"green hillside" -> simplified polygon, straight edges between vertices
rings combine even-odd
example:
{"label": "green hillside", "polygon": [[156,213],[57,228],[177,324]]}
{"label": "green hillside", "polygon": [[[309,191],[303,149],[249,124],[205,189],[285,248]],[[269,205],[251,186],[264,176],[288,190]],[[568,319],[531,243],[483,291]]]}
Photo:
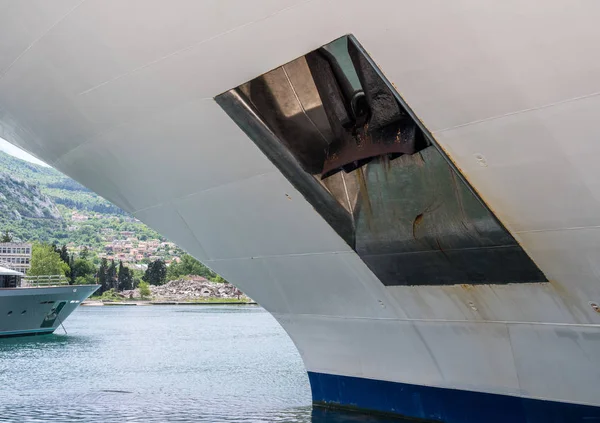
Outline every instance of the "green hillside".
{"label": "green hillside", "polygon": [[42,192],[39,185],[33,183],[31,179],[27,181],[10,176],[14,172],[8,173],[0,169],[0,227],[3,231],[7,230],[11,232],[15,238],[25,240],[36,239],[48,241],[52,234],[59,233],[64,230],[65,225],[61,214],[54,202]]}
{"label": "green hillside", "polygon": [[66,177],[51,167],[40,166],[14,157],[0,150],[0,171],[8,174],[15,178],[25,181],[34,183],[45,184],[57,182]]}
{"label": "green hillside", "polygon": [[[97,255],[103,255],[107,250],[110,258],[110,242],[133,238],[141,242],[150,240],[161,243],[167,241],[156,232],[114,205],[54,169],[30,163],[0,152],[0,231],[10,231],[16,240],[27,242],[42,241],[59,245],[68,244],[73,251],[86,246]],[[175,246],[159,247],[145,257],[137,260],[128,256],[126,260],[145,263],[154,258],[159,257],[167,260],[183,253]]]}
{"label": "green hillside", "polygon": [[39,186],[44,194],[48,195],[56,204],[61,204],[74,209],[80,210],[97,211],[102,213],[117,214],[125,214],[122,210],[97,195],[75,181],[52,168],[30,163],[19,159],[0,151],[0,171],[9,175],[14,178]]}

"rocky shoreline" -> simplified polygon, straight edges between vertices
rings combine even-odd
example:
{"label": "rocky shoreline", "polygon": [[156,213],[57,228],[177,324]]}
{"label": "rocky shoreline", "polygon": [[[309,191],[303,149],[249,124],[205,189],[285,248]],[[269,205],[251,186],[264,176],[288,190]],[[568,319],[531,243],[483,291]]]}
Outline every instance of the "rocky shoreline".
{"label": "rocky shoreline", "polygon": [[140,301],[141,296],[138,289],[121,291],[118,295],[122,301],[109,301],[89,300],[85,302],[85,305],[100,305],[103,303],[122,303],[127,302],[133,304],[143,303],[156,304],[170,304],[191,303],[214,304],[225,304],[229,303],[236,304],[244,303],[251,304],[255,302],[247,296],[233,285],[226,283],[211,282],[201,277],[191,277],[182,279],[173,280],[161,286],[149,286],[151,292],[150,296],[146,298],[146,301]]}
{"label": "rocky shoreline", "polygon": [[258,305],[257,303],[251,300],[246,301],[240,300],[228,300],[202,301],[183,301],[179,302],[173,301],[162,301],[140,300],[127,300],[119,301],[97,300],[91,300],[87,299],[79,305],[84,306],[144,306],[177,305],[254,305]]}

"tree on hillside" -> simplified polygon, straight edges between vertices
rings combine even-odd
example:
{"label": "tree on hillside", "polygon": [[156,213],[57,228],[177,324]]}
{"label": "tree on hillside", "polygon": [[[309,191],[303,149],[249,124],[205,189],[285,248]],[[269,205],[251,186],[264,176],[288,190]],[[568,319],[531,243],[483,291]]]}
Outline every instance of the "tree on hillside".
{"label": "tree on hillside", "polygon": [[116,265],[113,259],[111,262],[109,266],[106,271],[107,285],[109,289],[113,289],[118,292],[118,285],[117,272]]}
{"label": "tree on hillside", "polygon": [[217,275],[189,254],[184,254],[181,258],[181,263],[176,263],[174,262],[169,266],[167,276],[169,280],[173,280],[182,276],[193,275],[201,276],[211,280],[215,279]]}
{"label": "tree on hillside", "polygon": [[65,276],[69,270],[69,266],[61,259],[60,254],[56,252],[52,245],[36,243],[32,246],[31,266],[27,273],[29,276],[54,275],[58,275]]}
{"label": "tree on hillside", "polygon": [[89,250],[87,246],[84,246],[80,253],[79,252],[79,257],[82,259],[87,259],[89,256]]}
{"label": "tree on hillside", "polygon": [[69,256],[65,245],[63,245],[62,249],[57,247],[56,243],[53,242],[51,245],[52,249],[58,254],[60,258],[67,266],[67,272],[66,270],[65,274],[67,277],[71,278],[71,270],[69,264]]}
{"label": "tree on hillside", "polygon": [[94,274],[96,273],[96,269],[94,265],[90,261],[83,259],[79,258],[74,260],[73,261],[71,267],[71,279],[73,283],[80,284],[91,284],[95,283],[94,278]]}
{"label": "tree on hillside", "polygon": [[[53,241],[51,245],[52,249],[57,253],[58,253],[61,258],[64,262],[68,264],[68,254],[66,249],[66,245],[63,245],[63,248],[59,248],[56,243],[56,241]],[[64,248],[64,252],[63,254],[63,250]]]}
{"label": "tree on hillside", "polygon": [[107,275],[108,263],[106,258],[102,258],[98,271],[98,284],[100,284],[101,285],[97,293],[101,294],[106,291],[111,287],[108,286],[107,279]]}
{"label": "tree on hillside", "polygon": [[132,278],[132,283],[133,289],[137,288],[139,285],[143,280],[144,275],[144,271],[138,269],[134,269],[130,268],[129,271]]}
{"label": "tree on hillside", "polygon": [[152,285],[163,285],[166,281],[167,272],[167,268],[163,260],[158,259],[150,263],[144,275],[143,280],[147,282]]}
{"label": "tree on hillside", "polygon": [[11,234],[7,229],[2,236],[0,240],[0,242],[6,243],[7,242],[12,242],[13,238]]}
{"label": "tree on hillside", "polygon": [[59,252],[61,258],[65,263],[69,264],[69,256],[66,245],[63,244],[63,245]]}
{"label": "tree on hillside", "polygon": [[70,271],[69,274],[69,284],[71,284],[71,285],[75,283],[75,277],[72,270],[74,265],[74,258],[73,254],[70,254],[68,263]]}
{"label": "tree on hillside", "polygon": [[119,261],[118,276],[117,275],[119,288],[121,290],[129,290],[133,289],[133,275],[129,268],[123,265],[122,261]]}
{"label": "tree on hillside", "polygon": [[229,282],[219,275],[217,274],[215,278],[211,280],[214,282],[216,282],[228,284]]}
{"label": "tree on hillside", "polygon": [[150,296],[152,294],[151,293],[148,282],[142,281],[139,284],[139,290],[141,299],[144,299]]}

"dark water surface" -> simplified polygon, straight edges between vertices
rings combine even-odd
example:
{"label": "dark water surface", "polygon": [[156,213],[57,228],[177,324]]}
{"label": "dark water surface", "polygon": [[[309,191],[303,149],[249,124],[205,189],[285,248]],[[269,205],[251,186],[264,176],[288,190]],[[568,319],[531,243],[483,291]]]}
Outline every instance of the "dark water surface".
{"label": "dark water surface", "polygon": [[53,336],[0,339],[0,421],[31,422],[262,422],[327,423],[350,422],[386,423],[399,421],[312,409],[309,382],[296,348],[277,322],[262,309],[254,306],[113,306],[109,307],[80,307],[65,323],[68,336],[59,328]]}

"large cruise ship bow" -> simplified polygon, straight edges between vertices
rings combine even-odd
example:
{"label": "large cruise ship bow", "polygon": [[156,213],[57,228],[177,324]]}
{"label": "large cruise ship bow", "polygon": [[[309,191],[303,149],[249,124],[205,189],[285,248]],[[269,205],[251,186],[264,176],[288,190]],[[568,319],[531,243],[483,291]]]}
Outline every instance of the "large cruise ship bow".
{"label": "large cruise ship bow", "polygon": [[382,412],[447,423],[488,422],[586,422],[600,419],[600,271],[597,258],[600,250],[599,128],[595,120],[600,110],[600,58],[594,53],[600,31],[597,21],[600,5],[590,1],[359,1],[338,0],[119,2],[65,0],[54,2],[9,2],[1,6],[0,63],[0,136],[37,156],[156,229],[237,286],[271,312],[294,341],[308,371],[315,405]]}

